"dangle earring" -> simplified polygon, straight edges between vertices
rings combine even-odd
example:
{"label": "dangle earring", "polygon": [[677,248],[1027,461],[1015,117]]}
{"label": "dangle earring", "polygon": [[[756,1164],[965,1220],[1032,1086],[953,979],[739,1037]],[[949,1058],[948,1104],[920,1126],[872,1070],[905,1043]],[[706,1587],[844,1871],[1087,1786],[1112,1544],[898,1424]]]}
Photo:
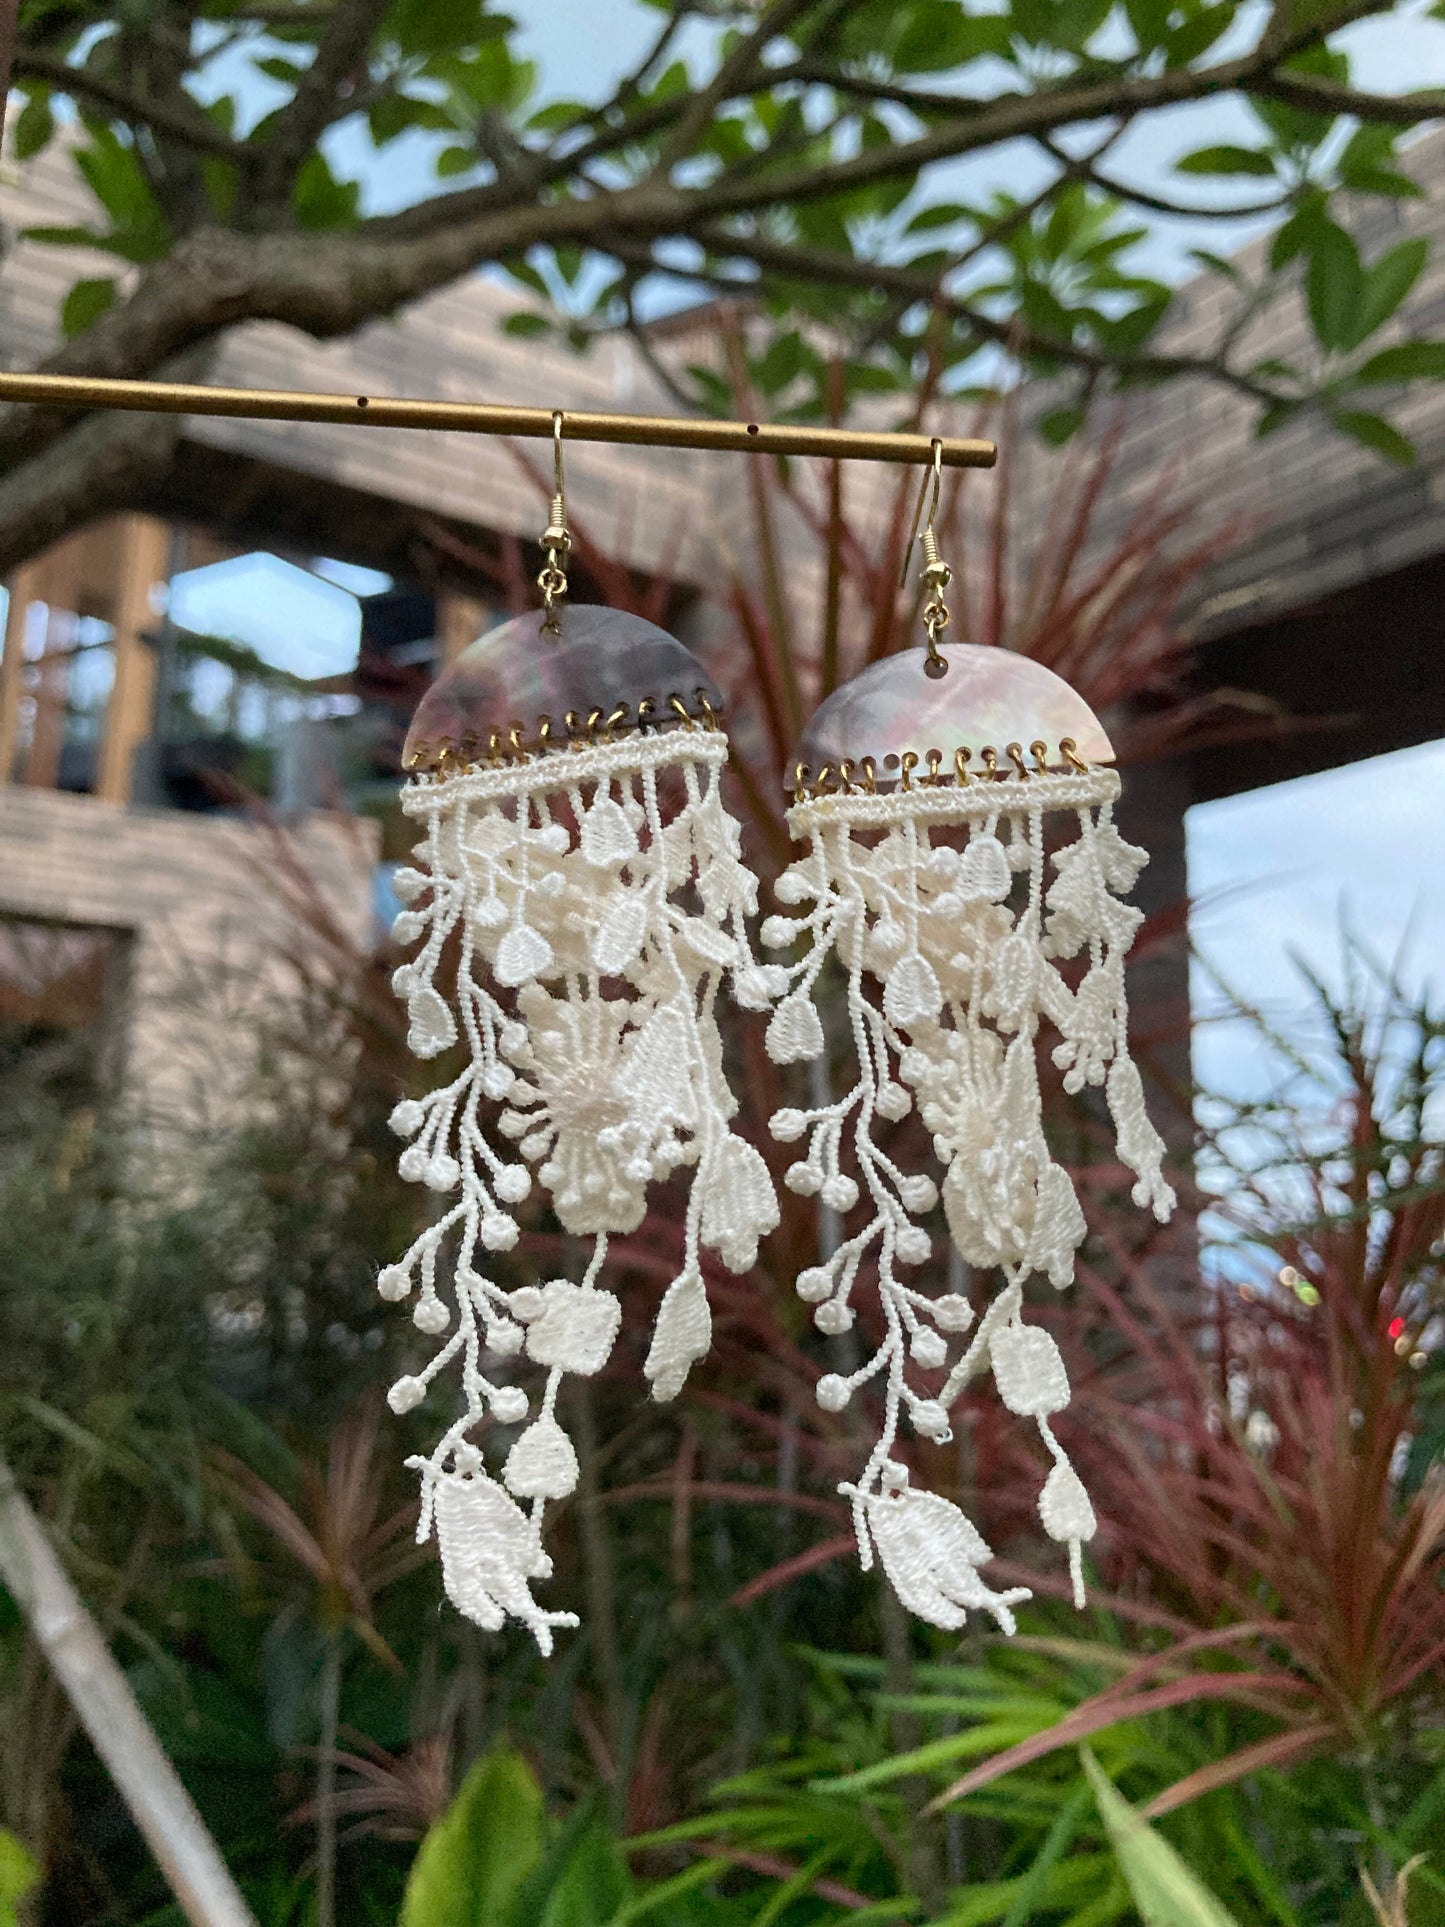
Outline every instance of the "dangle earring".
{"label": "dangle earring", "polygon": [[[493,1630],[513,1615],[551,1652],[553,1627],[576,1625],[576,1615],[541,1608],[530,1585],[552,1573],[541,1535],[546,1506],[576,1488],[579,1462],[556,1412],[563,1374],[596,1375],[611,1355],[623,1304],[600,1283],[610,1238],[639,1228],[652,1181],[690,1170],[681,1266],[663,1298],[644,1367],[654,1398],[672,1399],[710,1343],[711,1324],[699,1257],[706,1245],[733,1271],[749,1270],[779,1211],[762,1156],[727,1127],[736,1105],[725,1082],[713,1004],[724,975],[743,1007],[765,1009],[781,973],[753,960],[743,920],[756,911],[757,888],[718,786],[727,751],[718,692],[698,661],[671,635],[632,614],[567,603],[568,535],[559,412],[554,418],[555,487],[538,584],[543,606],[482,636],[439,677],[420,704],[406,742],[403,811],[422,829],[414,866],[398,871],[396,937],[421,949],[393,978],[410,1011],[409,1046],[425,1059],[462,1047],[456,1075],[393,1111],[402,1174],[439,1193],[437,1216],[378,1281],[383,1298],[414,1301],[413,1322],[440,1345],[425,1368],[397,1380],[388,1400],[398,1414],[420,1406],[438,1375],[459,1362],[463,1408],[427,1456],[407,1461],[421,1473],[420,1541],[436,1530],[446,1593],[465,1615]],[[583,1276],[507,1288],[486,1275],[487,1257],[517,1244],[514,1208],[539,1184],[564,1232],[593,1240]],[[508,1427],[530,1417],[493,1475],[475,1433],[484,1417]],[[510,1378],[522,1353],[544,1373],[537,1408]]]}
{"label": "dangle earring", "polygon": [[[840,1411],[863,1384],[883,1381],[883,1431],[856,1482],[846,1484],[864,1569],[878,1556],[903,1605],[937,1626],[959,1628],[969,1607],[989,1611],[1006,1632],[1025,1590],[993,1591],[978,1574],[992,1551],[953,1503],[913,1486],[894,1449],[903,1413],[916,1434],[941,1443],[950,1437],[950,1410],[970,1380],[990,1367],[1005,1407],[1036,1422],[1054,1463],[1038,1499],[1045,1533],[1068,1546],[1076,1602],[1083,1605],[1081,1546],[1096,1530],[1092,1504],[1049,1423],[1069,1400],[1065,1365],[1050,1334],[1023,1321],[1023,1283],[1035,1271],[1065,1288],[1086,1226],[1069,1174],[1052,1158],[1043,1129],[1035,1043],[1042,1018],[1058,1033],[1051,1055],[1068,1093],[1102,1084],[1121,1159],[1134,1173],[1133,1202],[1164,1222],[1174,1204],[1127,1041],[1123,960],[1143,914],[1122,901],[1148,858],[1121,838],[1111,816],[1120,786],[1106,732],[1077,693],[1045,667],[1006,648],[944,643],[950,570],[940,558],[934,524],[941,490],[941,445],[935,441],[907,552],[932,495],[921,537],[927,646],[884,657],[822,703],[802,738],[793,772],[789,832],[807,851],[778,878],[777,899],[799,914],[767,919],[763,943],[784,950],[808,939],[767,1029],[767,1050],[780,1064],[818,1058],[826,1046],[815,994],[830,954],[841,963],[856,1079],[836,1102],[774,1114],[773,1137],[807,1144],[785,1183],[845,1214],[863,1199],[861,1225],[795,1283],[822,1332],[839,1335],[855,1324],[851,1298],[866,1262],[876,1272],[881,1340],[856,1371],[825,1374],[816,1391],[824,1410]],[[938,1156],[947,1229],[967,1265],[1002,1270],[1004,1285],[978,1320],[963,1294],[930,1294],[902,1276],[930,1259],[933,1241],[916,1220],[936,1207],[940,1189],[927,1174],[903,1171],[876,1141],[877,1122],[902,1120],[915,1106]],[[1071,823],[1077,835],[1057,848],[1045,832]],[[842,1169],[845,1133],[851,1136],[857,1179]],[[1082,966],[1068,981],[1056,966],[1077,958]]]}

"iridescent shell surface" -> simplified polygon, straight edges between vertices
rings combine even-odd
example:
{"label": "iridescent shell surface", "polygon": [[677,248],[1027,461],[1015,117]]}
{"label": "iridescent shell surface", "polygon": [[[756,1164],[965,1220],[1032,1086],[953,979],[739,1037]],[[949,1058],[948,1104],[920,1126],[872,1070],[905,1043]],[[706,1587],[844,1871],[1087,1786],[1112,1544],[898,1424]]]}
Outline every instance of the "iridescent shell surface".
{"label": "iridescent shell surface", "polygon": [[792,788],[797,763],[806,764],[815,778],[822,767],[873,759],[881,788],[895,780],[905,750],[922,757],[935,748],[950,769],[956,750],[968,749],[977,769],[984,750],[991,747],[1001,762],[1010,743],[1028,748],[1041,740],[1051,767],[1063,761],[1060,744],[1068,738],[1080,759],[1090,764],[1112,763],[1115,755],[1103,727],[1083,699],[1059,676],[1030,658],[1001,647],[947,643],[940,648],[948,671],[934,679],[925,674],[927,651],[921,647],[886,656],[836,691],[813,715],[790,762],[787,783]]}
{"label": "iridescent shell surface", "polygon": [[[702,716],[701,697],[720,712],[723,698],[697,659],[673,635],[635,615],[601,606],[562,606],[555,612],[560,634],[547,633],[542,610],[529,612],[485,633],[444,670],[422,698],[408,732],[402,758],[407,768],[429,759],[442,745],[463,753],[471,745],[484,752],[491,734],[520,729],[522,739],[533,742],[544,717],[557,741],[580,732],[588,716],[600,710],[605,718],[626,704],[626,724],[636,724],[639,705],[650,701],[649,720],[664,728],[681,722],[669,701],[676,695],[693,716]],[[578,727],[567,725],[569,712]]]}

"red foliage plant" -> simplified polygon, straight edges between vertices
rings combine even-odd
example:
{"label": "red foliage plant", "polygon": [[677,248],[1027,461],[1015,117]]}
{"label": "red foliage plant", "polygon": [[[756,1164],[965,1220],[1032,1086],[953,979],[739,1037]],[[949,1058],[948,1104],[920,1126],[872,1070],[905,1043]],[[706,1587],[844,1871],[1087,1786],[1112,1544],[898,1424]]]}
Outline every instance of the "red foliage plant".
{"label": "red foliage plant", "polygon": [[1073,1437],[1077,1461],[1110,1523],[1102,1563],[1115,1611],[1163,1634],[1156,1648],[1054,1728],[981,1764],[941,1796],[953,1800],[1031,1760],[1140,1713],[1219,1698],[1256,1711],[1270,1730],[1162,1790],[1150,1810],[1160,1814],[1258,1770],[1321,1754],[1370,1763],[1440,1723],[1445,1705],[1445,1478],[1437,1462],[1418,1475],[1410,1449],[1422,1422],[1418,1391],[1439,1335],[1445,1283],[1445,1157],[1433,1122],[1442,1094],[1441,1025],[1386,988],[1385,1017],[1371,1020],[1319,993],[1334,1036],[1325,1115],[1302,1102],[1294,1084],[1277,1104],[1246,1109],[1214,1139],[1221,1148],[1219,1218],[1239,1235],[1197,1287],[1200,1318],[1183,1324],[1142,1258],[1096,1217],[1092,1262],[1081,1267],[1076,1359],[1088,1345],[1099,1362],[1080,1388]]}

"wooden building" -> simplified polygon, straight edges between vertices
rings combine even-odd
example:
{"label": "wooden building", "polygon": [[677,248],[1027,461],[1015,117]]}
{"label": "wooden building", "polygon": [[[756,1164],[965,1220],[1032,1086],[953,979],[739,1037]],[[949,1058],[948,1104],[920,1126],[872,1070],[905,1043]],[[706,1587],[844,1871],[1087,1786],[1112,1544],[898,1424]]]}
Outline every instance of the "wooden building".
{"label": "wooden building", "polygon": [[[166,582],[176,568],[262,549],[305,564],[321,555],[384,572],[399,585],[370,612],[377,649],[425,666],[449,660],[489,619],[464,556],[503,556],[509,543],[530,559],[545,509],[545,448],[521,449],[458,433],[188,419],[171,472],[149,500],[59,543],[14,573],[0,661],[0,919],[120,930],[142,955],[166,944],[178,916],[201,950],[253,925],[242,871],[216,853],[245,843],[247,827],[168,808],[156,764]],[[1183,379],[1131,397],[1115,478],[1097,526],[1101,541],[1165,483],[1247,517],[1249,531],[1207,580],[1197,613],[1208,680],[1251,690],[1330,726],[1271,743],[1205,751],[1131,783],[1159,847],[1152,892],[1157,901],[1183,891],[1183,812],[1189,803],[1445,734],[1445,384],[1388,399],[1391,415],[1420,446],[1419,466],[1399,471],[1311,417],[1258,440],[1253,404],[1204,380]],[[207,378],[219,383],[670,413],[669,393],[635,343],[618,337],[579,359],[561,345],[507,335],[503,322],[526,302],[492,280],[474,276],[343,342],[320,344],[271,324],[239,327],[215,351]],[[603,551],[643,575],[666,577],[682,601],[746,559],[750,528],[745,458],[584,446],[567,451],[573,516]],[[16,240],[0,268],[0,347],[12,365],[29,365],[55,340],[60,301],[74,278],[115,264]],[[1439,334],[1445,321],[1445,192],[1418,201],[1362,203],[1358,233],[1368,256],[1406,233],[1430,232],[1437,252],[1401,320],[1406,331]],[[85,220],[84,192],[58,143],[0,185],[0,219],[8,232]],[[328,885],[360,937],[369,926],[374,843],[321,834]],[[1185,289],[1164,345],[1185,353],[1207,349],[1232,293],[1208,276]],[[110,695],[77,748],[66,687],[84,648],[110,652]],[[1259,354],[1309,354],[1302,315],[1289,314],[1260,327]],[[1445,136],[1414,146],[1409,164],[1427,186],[1445,185]],[[706,345],[686,321],[660,333],[655,354],[685,362]],[[1022,514],[1046,501],[1053,457],[1029,451]],[[850,501],[868,515],[870,481],[861,477]]]}

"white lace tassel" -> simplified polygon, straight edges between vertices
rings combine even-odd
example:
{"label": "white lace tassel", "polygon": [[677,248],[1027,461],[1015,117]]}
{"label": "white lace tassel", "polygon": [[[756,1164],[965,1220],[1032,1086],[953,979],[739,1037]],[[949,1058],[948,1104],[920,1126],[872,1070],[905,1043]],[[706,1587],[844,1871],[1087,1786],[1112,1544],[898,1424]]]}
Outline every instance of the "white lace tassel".
{"label": "white lace tassel", "polygon": [[[773,1136],[801,1146],[785,1182],[843,1213],[864,1201],[860,1225],[796,1282],[821,1331],[837,1335],[854,1325],[853,1292],[869,1255],[875,1264],[884,1336],[870,1359],[848,1377],[825,1373],[817,1392],[824,1409],[839,1411],[873,1377],[884,1384],[883,1433],[850,1496],[864,1567],[876,1551],[902,1601],[919,1616],[953,1629],[969,1606],[986,1608],[1009,1631],[1016,1594],[991,1594],[976,1569],[992,1555],[957,1507],[908,1487],[908,1472],[890,1454],[902,1423],[933,1442],[950,1437],[950,1411],[969,1379],[990,1366],[1005,1405],[1035,1421],[1055,1463],[1038,1501],[1045,1532],[1068,1547],[1076,1603],[1083,1605],[1082,1548],[1097,1528],[1087,1493],[1049,1425],[1070,1396],[1063,1360],[1049,1333],[1021,1322],[1022,1283],[1034,1271],[1065,1287],[1087,1227],[1068,1173],[1053,1161],[1045,1135],[1034,1039],[1045,1021],[1059,1034],[1052,1054],[1068,1091],[1105,1083],[1121,1159],[1136,1173],[1135,1200],[1165,1219],[1174,1201],[1160,1170],[1164,1147],[1145,1115],[1141,1082],[1127,1052],[1123,957],[1142,918],[1121,899],[1146,860],[1112,825],[1117,774],[1097,768],[1013,779],[822,795],[795,804],[788,825],[804,852],[778,880],[777,898],[791,913],[763,924],[765,945],[807,949],[791,964],[765,1042],[780,1064],[817,1058],[826,1046],[814,989],[830,954],[840,961],[859,1081],[838,1100],[775,1114]],[[904,1117],[915,1102],[943,1167],[942,1195],[951,1236],[969,1265],[1004,1269],[1007,1285],[970,1333],[971,1309],[953,1293],[931,1298],[900,1274],[928,1257],[932,1242],[918,1220],[940,1195],[931,1177],[901,1172],[878,1143],[878,1124]],[[1045,821],[1073,816],[1078,836],[1049,856]],[[955,1336],[969,1334],[937,1392],[919,1374],[946,1370]],[[1088,967],[1075,990],[1056,966],[1083,953]],[[1027,874],[1022,904],[1013,909],[1015,872]],[[842,1158],[851,1143],[856,1180]]]}
{"label": "white lace tassel", "polygon": [[[550,1652],[553,1626],[576,1624],[573,1615],[543,1612],[529,1586],[552,1571],[539,1537],[546,1506],[576,1488],[578,1458],[556,1414],[562,1376],[601,1372],[615,1344],[623,1305],[598,1284],[609,1238],[638,1228],[653,1181],[690,1170],[682,1270],[664,1300],[647,1368],[656,1397],[673,1398],[711,1338],[700,1251],[706,1245],[732,1270],[748,1270],[779,1215],[765,1163],[728,1128],[736,1105],[723,1079],[714,1008],[719,982],[730,975],[740,1001],[756,1006],[776,993],[783,973],[753,960],[744,920],[756,910],[757,887],[718,788],[727,742],[717,731],[687,729],[633,737],[409,784],[402,808],[426,827],[416,867],[398,873],[398,938],[421,946],[394,979],[409,1006],[412,1048],[433,1057],[463,1040],[468,1059],[450,1082],[396,1106],[391,1123],[408,1140],[399,1168],[446,1200],[440,1215],[378,1279],[383,1297],[414,1300],[417,1328],[443,1341],[429,1364],[391,1387],[393,1410],[415,1410],[444,1370],[461,1359],[462,1412],[423,1461],[423,1539],[435,1524],[447,1593],[460,1610],[487,1627],[518,1617]],[[566,1232],[596,1241],[581,1284],[561,1278],[509,1291],[486,1275],[485,1256],[517,1243],[515,1208],[540,1182]],[[522,1355],[547,1373],[541,1408],[509,1447],[499,1484],[486,1474],[471,1432],[486,1417],[509,1427],[529,1417],[529,1401],[505,1363]],[[664,811],[657,775],[680,771],[683,803]]]}

